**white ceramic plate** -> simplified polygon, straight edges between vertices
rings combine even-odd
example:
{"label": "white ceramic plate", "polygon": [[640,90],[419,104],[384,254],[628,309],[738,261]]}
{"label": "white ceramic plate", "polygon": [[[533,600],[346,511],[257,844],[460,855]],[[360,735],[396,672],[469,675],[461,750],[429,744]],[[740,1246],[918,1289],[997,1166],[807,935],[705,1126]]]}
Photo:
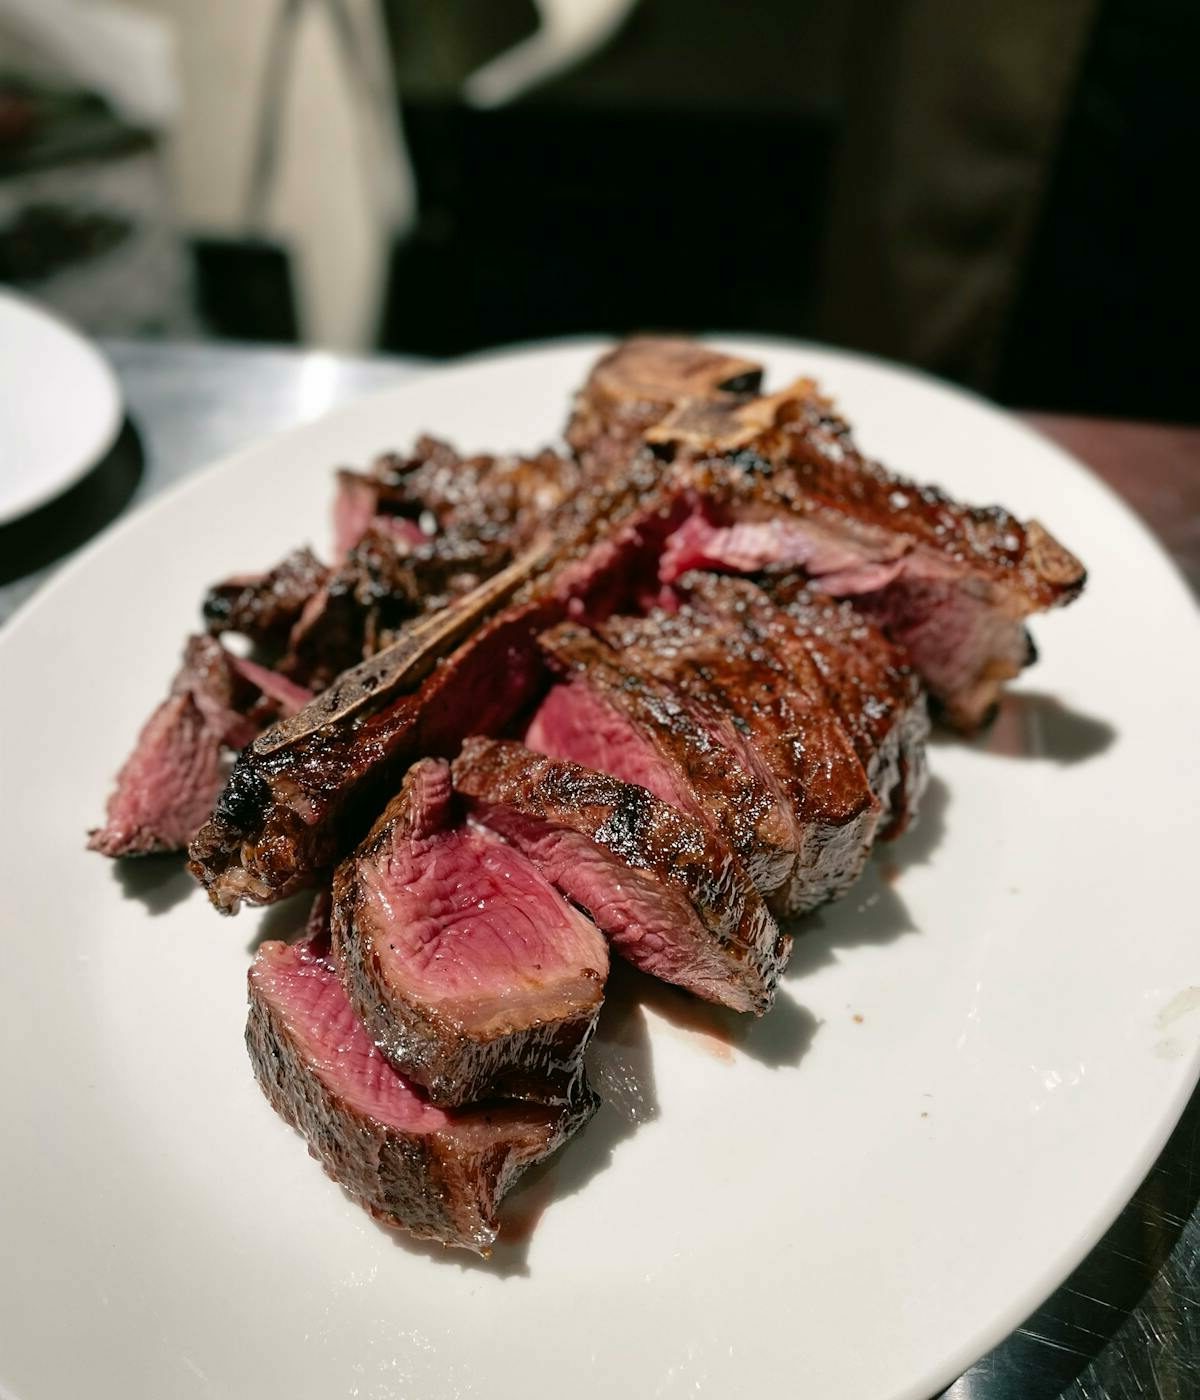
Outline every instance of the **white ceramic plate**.
{"label": "white ceramic plate", "polygon": [[891,367],[816,348],[728,341],[767,360],[773,382],[813,372],[838,396],[867,446],[903,471],[1040,518],[1085,556],[1093,576],[1080,604],[1036,623],[1044,659],[1014,691],[994,732],[977,744],[938,740],[922,828],[882,854],[852,897],[811,921],[776,1009],[733,1049],[712,1033],[724,1024],[671,993],[613,1007],[596,1060],[608,1104],[583,1136],[511,1203],[519,1237],[490,1264],[397,1241],[347,1201],[260,1097],[242,1047],[245,967],[259,917],[221,921],[168,862],[123,872],[83,849],[83,830],[99,816],[112,774],[170,674],[206,583],[232,571],[266,564],[303,538],[325,543],[331,468],[433,429],[469,448],[535,445],[555,434],[596,345],[533,349],[451,368],[244,451],[110,532],[0,635],[6,1006],[0,1173],[0,1378],[18,1400],[154,1397],[549,1397],[795,1395],[833,1400],[923,1400],[1019,1323],[1095,1243],[1154,1160],[1197,1078],[1200,963],[1194,890],[1200,757],[1190,729],[1200,677],[1195,610],[1182,584],[1139,523],[1082,468],[1013,420],[955,390]]}
{"label": "white ceramic plate", "polygon": [[64,491],[98,462],[114,441],[121,422],[121,399],[115,375],[98,351],[71,328],[33,303],[0,288],[0,525],[20,517]]}

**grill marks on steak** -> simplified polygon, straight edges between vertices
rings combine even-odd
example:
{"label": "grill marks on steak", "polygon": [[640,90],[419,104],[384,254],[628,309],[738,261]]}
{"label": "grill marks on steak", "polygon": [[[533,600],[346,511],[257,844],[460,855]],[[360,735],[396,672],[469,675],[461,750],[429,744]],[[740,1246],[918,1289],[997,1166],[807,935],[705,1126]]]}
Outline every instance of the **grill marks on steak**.
{"label": "grill marks on steak", "polygon": [[690,600],[715,618],[737,626],[746,636],[770,648],[789,672],[809,675],[814,666],[824,693],[854,748],[880,807],[879,836],[889,838],[899,835],[914,815],[927,778],[924,744],[929,728],[925,702],[917,678],[899,650],[849,605],[808,589],[802,578],[769,579],[770,597],[749,580],[692,572],[680,581]]}
{"label": "grill marks on steak", "polygon": [[513,742],[469,739],[453,767],[455,789],[466,799],[472,814],[525,854],[557,889],[591,915],[618,953],[644,972],[735,1010],[762,1014],[771,1004],[777,979],[790,954],[791,938],[781,934],[745,872],[707,825],[656,798],[643,787],[571,763],[553,760]]}
{"label": "grill marks on steak", "polygon": [[127,761],[120,770],[107,805],[105,824],[89,833],[88,848],[113,857],[182,850],[209,815],[225,780],[224,753],[249,743],[264,722],[311,697],[276,674],[229,655],[212,636],[190,637],[169,695],[146,722]]}
{"label": "grill marks on steak", "polygon": [[334,880],[333,950],[353,1008],[388,1059],[439,1104],[457,1104],[495,1096],[565,1101],[577,1095],[583,1080],[583,1054],[599,1015],[608,968],[607,947],[597,928],[560,897],[529,859],[486,829],[457,819],[447,762],[426,759],[415,765],[361,848],[340,866]]}
{"label": "grill marks on steak", "polygon": [[440,1109],[389,1065],[353,1012],[329,958],[327,945],[320,938],[293,945],[270,941],[260,948],[249,973],[249,1013],[245,1038],[257,1080],[276,1111],[306,1138],[312,1157],[378,1220],[420,1238],[488,1253],[498,1231],[496,1213],[499,1202],[526,1168],[551,1154],[594,1113],[598,1100],[586,1089],[568,1105],[494,1104],[455,1110]]}
{"label": "grill marks on steak", "polygon": [[645,787],[655,795],[713,826],[725,839],[769,904],[786,888],[796,863],[790,818],[781,809],[776,794],[711,733],[675,689],[640,670],[602,640],[572,623],[563,623],[538,639],[551,665],[568,679],[552,691],[533,719],[525,738],[527,745],[554,758],[573,761]]}
{"label": "grill marks on steak", "polygon": [[782,655],[763,632],[750,629],[726,590],[718,583],[712,588],[719,606],[707,609],[686,602],[673,613],[657,611],[644,618],[614,618],[603,631],[623,660],[673,687],[718,740],[774,795],[781,822],[787,823],[794,860],[787,883],[773,895],[772,908],[787,914],[801,913],[843,892],[860,873],[875,834],[880,809],[861,762],[830,700],[814,661],[801,645]]}
{"label": "grill marks on steak", "polygon": [[708,481],[697,491],[703,502],[668,543],[661,568],[666,583],[693,567],[753,571],[774,564],[803,568],[824,593],[849,597],[904,648],[951,723],[968,730],[984,720],[1002,685],[1030,658],[1022,623],[1029,613],[1070,602],[1084,586],[1084,568],[1036,521],[1024,524],[999,507],[980,509],[961,506],[942,492],[895,476],[860,454],[845,423],[811,381],[802,380],[780,393],[760,399],[681,404],[645,435],[660,450]]}

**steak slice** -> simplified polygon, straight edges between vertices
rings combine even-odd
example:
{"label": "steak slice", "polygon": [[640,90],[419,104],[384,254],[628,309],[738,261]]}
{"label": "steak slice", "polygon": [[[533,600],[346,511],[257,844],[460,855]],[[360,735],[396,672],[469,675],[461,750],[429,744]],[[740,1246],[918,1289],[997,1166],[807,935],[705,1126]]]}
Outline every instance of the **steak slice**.
{"label": "steak slice", "polygon": [[263,668],[230,656],[214,637],[193,635],[186,644],[183,659],[167,697],[143,726],[132,752],[118,774],[103,826],[89,832],[88,848],[113,857],[182,850],[210,814],[225,779],[223,753],[251,742],[261,725],[280,712],[281,701],[309,698],[303,691]]}
{"label": "steak slice", "polygon": [[843,893],[862,871],[876,831],[881,810],[861,761],[828,694],[814,660],[802,646],[792,647],[785,656],[760,629],[750,628],[725,580],[714,580],[708,589],[718,605],[707,608],[686,602],[673,612],[655,611],[643,618],[613,618],[602,631],[625,662],[677,689],[712,735],[773,793],[782,822],[788,824],[795,861],[788,881],[773,897],[772,907],[779,913],[799,914]]}
{"label": "steak slice", "polygon": [[243,900],[268,904],[312,883],[360,841],[415,759],[427,755],[453,756],[468,733],[497,734],[535,699],[546,675],[536,636],[570,611],[589,616],[632,603],[644,586],[657,590],[656,568],[662,541],[682,516],[673,494],[660,492],[658,464],[647,458],[612,489],[570,502],[560,544],[536,544],[508,567],[438,614],[417,620],[381,653],[340,676],[299,715],[265,733],[240,756],[212,816],[191,844],[189,868],[221,912],[234,913]]}
{"label": "steak slice", "polygon": [[[737,598],[748,624],[775,638],[781,654],[787,657],[798,642],[814,660],[827,691],[859,755],[882,809],[879,837],[895,839],[914,819],[929,776],[924,744],[930,729],[926,702],[917,677],[903,653],[848,602],[836,600],[811,589],[800,578],[770,580],[770,603],[756,586],[745,580],[719,579],[713,575],[687,575],[683,583],[697,586],[707,605],[715,605],[718,595]],[[778,607],[786,614],[788,625],[779,626]]]}
{"label": "steak slice", "polygon": [[496,1206],[526,1168],[551,1154],[595,1112],[598,1100],[587,1090],[567,1106],[496,1104],[451,1111],[439,1108],[389,1065],[354,1014],[321,939],[291,945],[273,941],[261,945],[249,972],[249,1013],[245,1038],[257,1080],[275,1110],[306,1138],[311,1155],[377,1220],[421,1238],[474,1250],[486,1257],[497,1234]]}
{"label": "steak slice", "polygon": [[202,609],[207,631],[215,636],[229,631],[238,633],[263,646],[282,646],[305,606],[324,584],[330,572],[308,547],[294,551],[265,574],[236,576],[211,588],[203,601]]}
{"label": "steak slice", "polygon": [[768,903],[785,895],[797,861],[792,823],[782,810],[776,794],[701,722],[681,694],[617,652],[602,639],[571,623],[562,623],[538,639],[553,668],[568,679],[550,691],[525,734],[528,746],[553,758],[572,761],[646,788],[656,797],[707,823],[725,838]]}
{"label": "steak slice", "polygon": [[690,600],[718,625],[736,625],[743,637],[770,650],[792,677],[805,676],[825,694],[858,756],[881,810],[878,837],[898,836],[914,814],[927,778],[924,742],[928,729],[926,706],[917,678],[900,651],[848,604],[808,589],[801,577],[771,580],[771,597],[749,580],[696,572],[680,580]]}
{"label": "steak slice", "polygon": [[642,971],[735,1010],[763,1014],[771,1005],[778,977],[790,954],[791,938],[781,934],[743,869],[706,825],[652,796],[646,789],[572,763],[552,760],[513,742],[469,738],[453,766],[454,786],[476,817],[525,854],[557,889],[590,914],[617,952]]}
{"label": "steak slice", "polygon": [[803,380],[777,394],[765,398],[682,403],[645,434],[656,450],[696,472],[698,505],[668,543],[660,570],[665,583],[696,567],[749,573],[774,564],[802,569],[828,595],[854,598],[855,604],[905,650],[950,723],[969,730],[985,719],[1003,683],[1032,658],[1023,623],[1028,614],[1072,601],[1086,579],[1082,565],[1035,520],[1025,525],[1000,507],[963,507],[935,488],[923,487],[891,473],[858,452],[848,426],[811,381]]}
{"label": "steak slice", "polygon": [[608,968],[608,947],[595,926],[562,899],[529,859],[484,828],[456,820],[448,763],[431,759],[418,762],[359,850],[340,865],[334,879],[333,950],[352,1007],[389,1061],[439,1105],[454,1105],[494,1096],[563,1102],[575,1096],[583,1080],[583,1055],[599,1015]]}

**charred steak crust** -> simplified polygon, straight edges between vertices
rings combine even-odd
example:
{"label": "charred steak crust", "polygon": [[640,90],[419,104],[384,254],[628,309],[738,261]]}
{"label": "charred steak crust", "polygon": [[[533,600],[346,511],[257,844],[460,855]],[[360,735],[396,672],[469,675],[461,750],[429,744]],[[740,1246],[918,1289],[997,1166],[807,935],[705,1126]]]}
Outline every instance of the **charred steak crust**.
{"label": "charred steak crust", "polygon": [[456,1105],[493,1097],[565,1102],[585,1091],[583,1056],[602,1005],[609,960],[603,938],[574,908],[564,902],[519,851],[458,823],[447,764],[436,759],[417,763],[358,851],[339,866],[333,881],[333,953],[350,1003],[376,1045],[405,1077],[421,1085],[434,1104]]}
{"label": "charred steak crust", "polygon": [[[780,639],[784,653],[798,642],[811,656],[883,807],[879,839],[895,839],[914,821],[928,777],[925,743],[930,728],[925,698],[916,675],[902,652],[848,602],[835,600],[808,588],[804,580],[794,576],[765,581],[770,600],[749,580],[720,580],[726,587],[718,591],[714,575],[688,576],[682,583],[697,590],[708,605],[716,604],[719,596],[736,599],[750,627]],[[793,626],[779,629],[778,608]]]}
{"label": "charred steak crust", "polygon": [[[654,752],[670,775],[680,802],[697,818],[709,822],[722,835],[768,902],[789,882],[795,863],[795,852],[774,794],[710,734],[677,691],[634,666],[599,637],[573,623],[563,623],[542,634],[539,641],[551,666],[566,679],[568,687],[580,686],[591,700],[619,715]],[[542,749],[537,718],[527,737],[531,747]],[[551,756],[575,760],[576,753],[549,751]],[[620,778],[637,781],[633,774],[617,773]]]}
{"label": "charred steak crust", "polygon": [[[566,1107],[531,1105],[481,1105],[458,1112],[437,1111],[382,1062],[354,1017],[320,943],[291,944],[264,943],[249,973],[249,1011],[245,1038],[256,1078],[275,1111],[306,1138],[310,1153],[375,1219],[423,1239],[471,1249],[486,1256],[497,1235],[497,1205],[526,1168],[551,1154],[594,1114],[599,1101],[586,1089]],[[291,995],[302,978],[310,984],[303,1001]],[[314,982],[322,1005],[311,1008]]]}
{"label": "charred steak crust", "polygon": [[837,596],[853,596],[857,606],[907,651],[947,721],[969,731],[986,719],[1004,681],[1016,675],[1029,658],[1022,620],[1033,612],[1067,604],[1080,594],[1086,576],[1082,565],[1036,521],[1022,523],[1001,507],[974,508],[961,505],[942,492],[895,475],[860,454],[845,423],[811,381],[801,380],[779,393],[758,399],[682,403],[646,434],[647,440],[690,474],[701,508],[667,545],[663,577],[667,583],[692,566],[752,572],[773,562],[798,564],[816,577],[814,585]]}
{"label": "charred steak crust", "polygon": [[791,938],[781,933],[741,866],[707,827],[641,788],[570,762],[554,761],[513,742],[471,738],[453,765],[455,789],[467,799],[472,813],[529,856],[567,897],[588,911],[611,940],[614,948],[640,969],[735,1010],[762,1014],[772,1003],[776,982],[790,955]]}
{"label": "charred steak crust", "polygon": [[239,633],[262,645],[282,644],[308,601],[326,581],[329,571],[308,547],[294,550],[266,574],[232,578],[210,588],[201,608],[209,634]]}
{"label": "charred steak crust", "polygon": [[[670,612],[657,610],[642,618],[613,618],[601,629],[624,660],[675,687],[722,744],[758,775],[775,797],[785,823],[789,824],[796,863],[786,885],[773,897],[776,913],[802,913],[844,892],[857,877],[869,853],[879,820],[880,805],[813,660],[802,646],[794,646],[785,657],[764,632],[750,627],[735,593],[737,580],[714,579],[710,592],[717,606],[705,609],[687,601]],[[787,618],[779,615],[780,632],[787,632]]]}
{"label": "charred steak crust", "polygon": [[[553,615],[538,605],[518,605],[491,617],[542,557],[536,550],[458,604],[416,626],[385,651],[347,672],[298,714],[273,726],[241,754],[211,817],[191,842],[189,868],[220,912],[235,913],[242,900],[267,904],[311,884],[360,840],[415,758],[456,746],[471,727],[502,726],[530,698],[541,673],[534,635]],[[469,644],[452,650],[474,628]]]}

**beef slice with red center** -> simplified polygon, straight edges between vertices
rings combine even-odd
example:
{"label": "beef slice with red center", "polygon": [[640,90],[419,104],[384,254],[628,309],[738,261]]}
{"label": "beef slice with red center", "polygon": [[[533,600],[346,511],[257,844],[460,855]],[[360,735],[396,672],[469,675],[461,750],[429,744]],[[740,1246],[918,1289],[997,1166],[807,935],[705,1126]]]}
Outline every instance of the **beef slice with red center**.
{"label": "beef slice with red center", "polygon": [[686,601],[670,613],[659,609],[644,617],[613,617],[602,630],[626,660],[678,689],[699,720],[774,795],[782,822],[787,823],[795,859],[788,882],[773,896],[772,907],[783,914],[799,914],[843,893],[860,873],[874,838],[881,807],[811,657],[800,647],[785,660],[763,635],[746,625],[744,614],[734,607],[706,608]]}
{"label": "beef slice with red center", "polygon": [[306,1138],[311,1156],[377,1220],[415,1236],[487,1254],[498,1233],[497,1205],[526,1168],[551,1154],[594,1113],[598,1100],[586,1091],[568,1105],[490,1104],[459,1110],[440,1108],[387,1062],[352,1009],[329,956],[327,941],[318,936],[293,945],[272,941],[261,946],[249,973],[249,1012],[245,1038],[257,1080],[275,1110]]}
{"label": "beef slice with red center", "polygon": [[342,863],[334,876],[333,949],[351,1004],[386,1057],[436,1103],[453,1105],[493,1096],[565,1102],[581,1089],[584,1052],[600,1011],[608,968],[607,944],[598,929],[563,898],[525,855],[482,826],[464,821],[456,809],[447,762],[430,759],[417,763],[358,851]]}
{"label": "beef slice with red center", "polygon": [[[726,575],[692,572],[679,581],[690,606],[708,618],[714,635],[732,627],[752,645],[774,656],[792,678],[827,701],[854,750],[881,809],[877,835],[891,837],[903,830],[916,808],[926,780],[924,742],[929,727],[925,701],[917,677],[899,650],[849,604],[810,590],[798,576],[769,581],[769,593],[752,582]],[[819,761],[820,747],[812,743],[808,756],[810,765]]]}
{"label": "beef slice with red center", "polygon": [[930,727],[925,695],[905,653],[849,603],[833,599],[806,586],[801,576],[768,580],[769,597],[748,581],[705,575],[687,575],[684,585],[696,589],[707,605],[738,608],[749,627],[760,630],[775,643],[786,660],[801,647],[815,662],[827,691],[863,763],[882,809],[879,836],[891,840],[913,823],[928,777],[925,743]]}
{"label": "beef slice with red center", "polygon": [[794,825],[769,783],[749,767],[700,720],[682,694],[597,636],[572,623],[563,623],[541,634],[540,643],[550,665],[566,679],[548,692],[528,728],[524,741],[530,748],[554,758],[572,761],[640,786],[718,832],[770,905],[789,888],[797,858]]}
{"label": "beef slice with red center", "polygon": [[776,982],[790,954],[791,939],[781,933],[743,868],[706,824],[657,798],[645,788],[569,762],[551,759],[514,742],[469,738],[453,766],[454,786],[473,814],[524,853],[557,889],[590,914],[617,952],[642,971],[735,1010],[762,1014],[772,1003]]}

